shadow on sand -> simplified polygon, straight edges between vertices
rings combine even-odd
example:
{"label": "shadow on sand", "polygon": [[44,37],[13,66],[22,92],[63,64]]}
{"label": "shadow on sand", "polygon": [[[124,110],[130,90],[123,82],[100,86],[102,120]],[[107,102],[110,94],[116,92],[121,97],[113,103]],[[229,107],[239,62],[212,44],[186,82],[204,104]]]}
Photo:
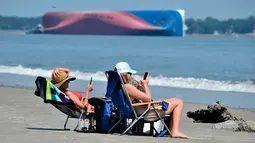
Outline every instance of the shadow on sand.
{"label": "shadow on sand", "polygon": [[29,127],[25,127],[26,129],[35,130],[40,130],[44,131],[42,130],[56,131],[70,131],[70,129],[61,129],[47,128],[37,128]]}

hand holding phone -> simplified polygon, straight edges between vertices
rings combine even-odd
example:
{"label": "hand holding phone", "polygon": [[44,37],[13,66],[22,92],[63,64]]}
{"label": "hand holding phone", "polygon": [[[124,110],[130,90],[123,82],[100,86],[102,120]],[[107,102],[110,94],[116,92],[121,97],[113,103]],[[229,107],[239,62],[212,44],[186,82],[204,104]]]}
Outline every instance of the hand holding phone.
{"label": "hand holding phone", "polygon": [[147,76],[148,76],[148,72],[145,72],[143,80],[146,80]]}
{"label": "hand holding phone", "polygon": [[92,82],[92,77],[91,77],[89,85],[90,84],[91,86]]}
{"label": "hand holding phone", "polygon": [[93,91],[93,87],[92,83],[93,81],[92,80],[92,76],[90,80],[90,81],[86,88],[86,92],[92,92]]}

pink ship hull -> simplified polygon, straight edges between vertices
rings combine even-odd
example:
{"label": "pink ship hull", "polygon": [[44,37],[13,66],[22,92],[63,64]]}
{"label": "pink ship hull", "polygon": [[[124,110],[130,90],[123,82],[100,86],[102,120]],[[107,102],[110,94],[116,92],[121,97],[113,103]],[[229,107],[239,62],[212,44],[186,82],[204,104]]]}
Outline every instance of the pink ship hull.
{"label": "pink ship hull", "polygon": [[[55,34],[78,34],[101,35],[149,35],[158,34],[167,36],[171,31],[161,26],[155,25],[148,21],[134,14],[129,12],[119,11],[105,11],[103,12],[50,12],[46,13],[43,17],[43,21],[44,33]],[[174,28],[173,30],[172,34],[174,32]]]}

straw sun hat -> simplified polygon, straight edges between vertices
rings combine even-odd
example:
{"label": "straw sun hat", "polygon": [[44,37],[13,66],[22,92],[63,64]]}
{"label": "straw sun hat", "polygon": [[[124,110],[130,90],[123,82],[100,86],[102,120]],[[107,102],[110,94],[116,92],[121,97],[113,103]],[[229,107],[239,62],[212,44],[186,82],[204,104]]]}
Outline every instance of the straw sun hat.
{"label": "straw sun hat", "polygon": [[76,79],[75,77],[69,76],[69,74],[64,71],[59,71],[59,76],[52,75],[52,80],[51,81],[55,86],[59,88],[59,86],[60,88],[62,84],[69,80],[70,81],[72,81]]}

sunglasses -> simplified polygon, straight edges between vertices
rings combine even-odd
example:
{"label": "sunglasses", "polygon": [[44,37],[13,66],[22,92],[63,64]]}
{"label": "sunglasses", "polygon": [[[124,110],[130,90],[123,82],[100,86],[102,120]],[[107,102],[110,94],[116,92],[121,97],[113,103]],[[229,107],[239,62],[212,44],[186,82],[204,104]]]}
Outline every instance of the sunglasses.
{"label": "sunglasses", "polygon": [[128,72],[128,74],[132,75],[132,73]]}

